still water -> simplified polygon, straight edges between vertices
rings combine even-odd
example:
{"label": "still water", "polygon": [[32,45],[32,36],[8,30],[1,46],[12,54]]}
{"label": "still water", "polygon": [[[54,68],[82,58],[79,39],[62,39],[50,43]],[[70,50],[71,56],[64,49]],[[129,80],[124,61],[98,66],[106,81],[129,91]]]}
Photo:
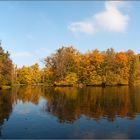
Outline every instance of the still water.
{"label": "still water", "polygon": [[24,87],[10,90],[6,90],[0,91],[0,138],[140,138],[140,86],[131,88],[127,87],[109,87],[105,88],[97,87],[88,87],[80,89],[76,88],[68,87],[47,88],[41,87]]}

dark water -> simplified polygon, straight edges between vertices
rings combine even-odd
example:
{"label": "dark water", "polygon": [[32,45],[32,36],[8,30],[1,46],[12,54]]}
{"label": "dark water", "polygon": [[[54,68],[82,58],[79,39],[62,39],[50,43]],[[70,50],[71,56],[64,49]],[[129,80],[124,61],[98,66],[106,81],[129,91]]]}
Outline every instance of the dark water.
{"label": "dark water", "polygon": [[140,138],[140,85],[132,88],[126,87],[109,87],[105,88],[95,87],[89,87],[81,89],[68,87],[66,88],[55,88],[33,87],[23,87],[18,89],[6,90],[0,91],[0,138]]}

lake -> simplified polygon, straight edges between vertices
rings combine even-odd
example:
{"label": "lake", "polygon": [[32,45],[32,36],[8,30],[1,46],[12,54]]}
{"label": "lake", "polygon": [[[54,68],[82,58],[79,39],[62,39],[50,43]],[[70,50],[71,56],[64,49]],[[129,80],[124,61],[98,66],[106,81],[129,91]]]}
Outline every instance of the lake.
{"label": "lake", "polygon": [[32,87],[28,87],[14,88],[11,90],[0,90],[0,138],[140,138],[140,86],[137,86],[130,88],[126,86],[122,87],[108,87],[104,88],[98,87],[86,87],[81,89],[72,87],[63,87],[47,88],[42,86],[38,87]]}

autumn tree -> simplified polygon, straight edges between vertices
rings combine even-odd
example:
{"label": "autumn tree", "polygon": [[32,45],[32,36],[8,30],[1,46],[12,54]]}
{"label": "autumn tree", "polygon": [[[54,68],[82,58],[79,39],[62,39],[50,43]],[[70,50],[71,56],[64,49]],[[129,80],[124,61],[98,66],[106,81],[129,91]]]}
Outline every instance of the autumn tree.
{"label": "autumn tree", "polygon": [[129,64],[129,79],[128,83],[129,81],[129,86],[133,86],[135,81],[135,71],[136,69],[135,68],[136,64],[135,66],[136,62],[136,57],[134,51],[130,50],[128,50],[127,53]]}
{"label": "autumn tree", "polygon": [[118,84],[128,84],[129,71],[128,62],[128,58],[126,53],[124,52],[117,52],[115,58],[115,73],[116,73],[118,78],[117,81]]}
{"label": "autumn tree", "polygon": [[140,84],[140,54],[138,54],[137,56],[136,54],[136,58],[135,71],[135,82],[136,84]]}
{"label": "autumn tree", "polygon": [[91,85],[98,85],[102,83],[102,75],[101,66],[103,62],[103,57],[101,53],[97,50],[94,50],[92,51],[87,52],[89,53],[83,54],[81,56],[79,70],[79,79],[81,83],[88,85],[90,84]]}
{"label": "autumn tree", "polygon": [[49,56],[46,57],[44,61],[45,63],[45,68],[41,69],[40,69],[38,64],[37,63],[29,67],[24,66],[21,68],[17,69],[17,80],[19,84],[36,84],[43,83],[44,85],[51,86],[55,86],[53,85],[60,86],[71,86],[88,85],[86,86],[93,85],[102,85],[106,86],[110,85],[128,85],[132,86],[136,83],[140,83],[140,74],[139,70],[140,66],[140,55],[136,55],[132,50],[128,50],[127,52],[114,52],[116,51],[112,48],[108,49],[107,50],[102,52],[96,49],[91,51],[89,51],[86,53],[81,53],[77,50],[74,48],[70,46],[71,47],[64,47],[60,48],[54,53]]}
{"label": "autumn tree", "polygon": [[116,75],[117,76],[115,72],[115,65],[114,67],[115,61],[115,56],[116,54],[113,48],[109,48],[111,49],[108,49],[104,52],[102,53],[104,57],[104,62],[102,66],[102,72],[103,80],[103,84],[108,85],[116,84],[116,77],[117,79]]}
{"label": "autumn tree", "polygon": [[18,84],[24,84],[28,85],[35,84],[39,84],[41,81],[41,72],[38,64],[37,63],[31,66],[27,66],[29,67],[26,66],[22,66],[24,67],[17,69],[17,75],[16,79]]}
{"label": "autumn tree", "polygon": [[102,67],[104,60],[104,58],[100,51],[96,49],[97,50],[94,50],[90,52],[89,53],[89,57],[91,69],[90,76],[90,83],[94,85],[101,85],[102,83]]}
{"label": "autumn tree", "polygon": [[59,49],[55,53],[45,59],[46,68],[46,73],[49,80],[51,82],[57,85],[66,85],[71,82],[70,81],[70,80],[77,81],[72,83],[81,84],[79,83],[86,85],[128,85],[126,84],[133,85],[137,80],[137,84],[140,79],[139,76],[139,69],[140,65],[138,60],[136,64],[136,57],[139,61],[140,58],[134,54],[134,52],[130,50],[126,52],[117,52],[112,48],[105,50],[107,51],[100,52],[100,51],[96,49],[96,50],[89,51],[86,53],[82,54],[72,47],[63,47]]}
{"label": "autumn tree", "polygon": [[18,69],[17,72],[17,82],[20,84],[31,84],[32,82],[32,75],[31,68],[24,66],[23,67]]}
{"label": "autumn tree", "polygon": [[32,76],[31,74],[32,78],[32,84],[37,84],[41,82],[41,75],[39,65],[36,63],[29,68],[31,68],[31,72]]}
{"label": "autumn tree", "polygon": [[1,45],[1,42],[0,44],[0,85],[11,85],[12,83],[12,79],[13,67],[12,60],[10,58],[10,54],[7,52],[9,51],[5,52]]}
{"label": "autumn tree", "polygon": [[55,53],[50,56],[48,56],[45,60],[45,64],[47,69],[49,69],[49,71],[53,72],[54,77],[55,81],[59,81],[64,80],[65,77],[72,72],[75,72],[76,70],[76,64],[75,60],[76,56],[78,53],[78,52],[75,48],[71,47],[63,47],[59,49]]}

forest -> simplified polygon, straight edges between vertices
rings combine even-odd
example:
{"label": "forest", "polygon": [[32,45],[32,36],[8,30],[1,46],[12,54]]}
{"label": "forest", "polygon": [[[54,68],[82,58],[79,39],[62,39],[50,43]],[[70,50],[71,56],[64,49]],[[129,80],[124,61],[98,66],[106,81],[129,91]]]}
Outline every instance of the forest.
{"label": "forest", "polygon": [[140,54],[135,54],[134,50],[129,50],[125,52],[117,52],[112,48],[110,48],[105,51],[100,51],[97,49],[89,51],[82,53],[76,49],[72,46],[68,47],[63,46],[55,51],[52,55],[44,57],[44,62],[45,67],[40,70],[39,64],[36,63],[30,66],[24,66],[20,68],[14,65],[10,58],[10,54],[7,52],[0,46],[0,89],[4,86],[27,85],[34,85],[57,86],[74,86],[78,87],[89,86],[106,86],[127,85],[132,86],[136,84],[140,84]]}

